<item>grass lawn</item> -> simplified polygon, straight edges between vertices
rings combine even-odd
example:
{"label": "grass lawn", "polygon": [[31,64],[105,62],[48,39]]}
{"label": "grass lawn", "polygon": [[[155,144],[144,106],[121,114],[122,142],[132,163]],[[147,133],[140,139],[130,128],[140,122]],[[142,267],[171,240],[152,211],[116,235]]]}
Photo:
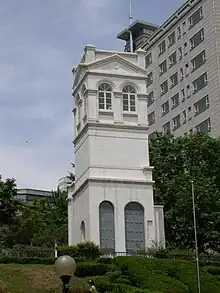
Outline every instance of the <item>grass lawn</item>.
{"label": "grass lawn", "polygon": [[[0,293],[20,293],[29,292],[33,293],[37,292],[41,293],[48,292],[61,292],[62,287],[61,282],[54,272],[54,267],[49,265],[30,265],[8,264],[0,264]],[[86,282],[82,279],[77,278],[73,278],[71,282],[70,287],[76,289],[80,287],[84,287]]]}

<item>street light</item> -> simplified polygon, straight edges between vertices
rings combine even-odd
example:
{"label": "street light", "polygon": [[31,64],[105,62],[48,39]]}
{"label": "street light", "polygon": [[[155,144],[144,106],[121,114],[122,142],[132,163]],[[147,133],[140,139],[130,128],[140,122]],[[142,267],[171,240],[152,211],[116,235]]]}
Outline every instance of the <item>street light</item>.
{"label": "street light", "polygon": [[55,269],[56,273],[63,283],[63,293],[68,293],[69,291],[69,284],[71,277],[73,277],[74,274],[76,269],[76,265],[75,260],[71,257],[67,255],[63,255],[58,258],[55,263]]}

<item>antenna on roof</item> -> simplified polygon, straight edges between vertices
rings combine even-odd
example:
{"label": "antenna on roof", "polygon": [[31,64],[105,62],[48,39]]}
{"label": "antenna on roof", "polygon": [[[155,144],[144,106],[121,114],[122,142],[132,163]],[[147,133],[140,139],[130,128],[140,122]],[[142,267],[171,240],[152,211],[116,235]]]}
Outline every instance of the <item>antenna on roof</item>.
{"label": "antenna on roof", "polygon": [[[129,10],[129,27],[132,23],[132,0],[128,0],[130,1]],[[130,52],[133,52],[133,39],[132,32],[130,29]]]}

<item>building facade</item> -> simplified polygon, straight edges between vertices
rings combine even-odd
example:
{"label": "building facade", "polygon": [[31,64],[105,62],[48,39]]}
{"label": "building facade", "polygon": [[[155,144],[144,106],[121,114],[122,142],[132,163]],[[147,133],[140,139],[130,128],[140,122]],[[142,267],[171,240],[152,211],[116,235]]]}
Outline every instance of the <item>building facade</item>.
{"label": "building facade", "polygon": [[149,166],[147,104],[146,86],[145,51],[140,49],[135,53],[115,52],[98,50],[93,46],[87,45],[84,55],[79,65],[73,71],[74,120],[75,136],[74,144],[75,152],[75,182],[68,192],[68,227],[69,245],[78,243],[82,241],[92,241],[98,244],[103,251],[110,252],[126,252],[139,250],[152,245],[152,241],[164,242],[163,206],[154,206],[153,193],[152,167]]}
{"label": "building facade", "polygon": [[39,200],[47,198],[51,196],[52,196],[52,191],[42,190],[35,189],[31,189],[25,188],[27,189],[18,189],[17,192],[16,198],[24,201],[29,204],[32,204],[35,200]]}
{"label": "building facade", "polygon": [[156,132],[171,133],[175,136],[183,135],[188,133],[199,132],[211,133],[215,136],[220,136],[220,37],[220,0],[189,0],[184,4],[161,26],[145,41],[140,46],[146,50],[146,69],[147,73],[146,80],[147,84],[148,104],[149,137],[152,137]]}

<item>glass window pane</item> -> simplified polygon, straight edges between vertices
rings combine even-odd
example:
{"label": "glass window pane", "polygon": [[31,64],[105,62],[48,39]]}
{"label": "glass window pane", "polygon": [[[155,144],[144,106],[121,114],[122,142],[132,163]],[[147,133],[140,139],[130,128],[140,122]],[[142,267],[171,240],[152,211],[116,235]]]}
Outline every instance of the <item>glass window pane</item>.
{"label": "glass window pane", "polygon": [[123,111],[128,111],[128,105],[124,104],[123,105]]}
{"label": "glass window pane", "polygon": [[99,102],[99,109],[104,109],[104,103]]}

